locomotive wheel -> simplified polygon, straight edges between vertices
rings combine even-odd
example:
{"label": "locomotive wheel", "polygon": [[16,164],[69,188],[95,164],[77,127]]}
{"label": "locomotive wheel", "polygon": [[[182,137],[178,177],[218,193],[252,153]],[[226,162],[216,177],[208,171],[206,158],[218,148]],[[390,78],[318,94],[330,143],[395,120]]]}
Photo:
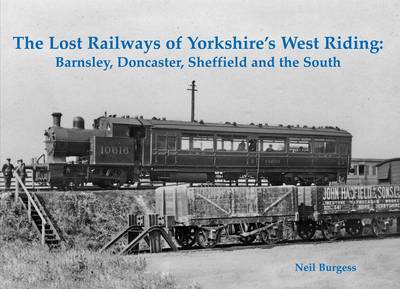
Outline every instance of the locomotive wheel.
{"label": "locomotive wheel", "polygon": [[196,229],[192,227],[183,227],[181,228],[176,228],[175,234],[175,238],[177,242],[181,247],[185,248],[189,248],[193,246],[195,244],[196,240]]}
{"label": "locomotive wheel", "polygon": [[259,235],[262,242],[266,244],[272,245],[277,243],[279,241],[279,237],[276,231],[277,230],[270,229],[265,230],[261,231]]}
{"label": "locomotive wheel", "polygon": [[309,240],[314,236],[316,229],[315,222],[313,221],[302,221],[304,222],[300,222],[297,228],[297,232],[300,237],[304,240]]}
{"label": "locomotive wheel", "polygon": [[345,222],[345,228],[347,233],[354,237],[359,236],[361,236],[363,231],[363,227],[362,223],[360,219],[350,219]]}
{"label": "locomotive wheel", "polygon": [[385,229],[385,225],[383,221],[379,219],[373,219],[372,224],[372,231],[375,236],[379,238],[382,238],[384,235],[386,230]]}
{"label": "locomotive wheel", "polygon": [[215,234],[214,238],[210,238],[210,230],[204,229],[199,229],[197,232],[197,242],[200,247],[205,248],[211,248],[215,247],[219,238],[220,231],[218,229],[215,233]]}
{"label": "locomotive wheel", "polygon": [[337,228],[335,228],[335,223],[329,222],[324,222],[321,227],[321,231],[323,236],[326,240],[336,240],[339,236],[340,234],[340,230],[337,230]]}

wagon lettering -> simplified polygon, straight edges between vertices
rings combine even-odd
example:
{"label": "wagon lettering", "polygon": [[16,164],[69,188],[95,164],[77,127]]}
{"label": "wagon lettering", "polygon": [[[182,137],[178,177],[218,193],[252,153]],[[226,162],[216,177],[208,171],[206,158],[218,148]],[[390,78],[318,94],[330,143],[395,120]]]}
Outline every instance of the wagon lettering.
{"label": "wagon lettering", "polygon": [[383,210],[391,210],[400,208],[400,186],[396,185],[390,185],[388,186],[357,186],[335,187],[324,187],[322,193],[322,200],[324,213],[356,211]]}

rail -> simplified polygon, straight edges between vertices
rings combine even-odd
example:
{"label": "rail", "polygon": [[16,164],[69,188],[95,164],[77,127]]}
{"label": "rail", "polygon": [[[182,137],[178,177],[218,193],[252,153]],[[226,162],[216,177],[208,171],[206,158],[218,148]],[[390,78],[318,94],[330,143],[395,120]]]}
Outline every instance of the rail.
{"label": "rail", "polygon": [[31,220],[31,216],[32,204],[40,218],[42,222],[41,231],[41,244],[45,246],[45,225],[47,224],[46,220],[41,212],[32,196],[29,192],[26,187],[17,173],[13,173],[16,181],[15,194],[15,203],[17,203],[19,195],[19,186],[21,186],[27,196],[28,200],[28,217],[30,222]]}
{"label": "rail", "polygon": [[39,164],[39,162],[43,157],[43,161],[45,164],[45,156],[46,158],[45,154],[41,154],[38,158],[35,158],[35,163],[38,164]]}

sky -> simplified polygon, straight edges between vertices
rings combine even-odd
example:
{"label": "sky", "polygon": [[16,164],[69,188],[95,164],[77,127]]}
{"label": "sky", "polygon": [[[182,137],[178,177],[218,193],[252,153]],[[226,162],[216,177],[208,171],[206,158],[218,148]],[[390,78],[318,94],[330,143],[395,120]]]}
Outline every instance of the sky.
{"label": "sky", "polygon": [[[0,85],[1,110],[0,159],[2,163],[6,157],[30,159],[44,153],[44,130],[52,124],[51,112],[62,112],[62,126],[71,127],[73,117],[79,115],[85,119],[86,127],[90,127],[93,119],[107,112],[112,114],[151,117],[155,116],[178,120],[190,120],[190,94],[187,89],[192,80],[196,80],[198,91],[196,98],[196,118],[209,122],[223,122],[315,125],[319,126],[332,125],[345,129],[353,135],[353,157],[370,158],[391,158],[400,156],[400,97],[399,93],[400,57],[400,3],[396,1],[286,1],[224,1],[127,1],[41,0],[35,1],[1,0],[1,80]],[[384,40],[383,49],[375,55],[365,51],[302,51],[286,52],[282,50],[234,52],[214,51],[168,51],[161,49],[145,55],[139,51],[87,51],[16,50],[12,36],[27,35],[33,38],[73,38],[94,35],[106,38],[117,35],[129,39],[172,39],[178,36],[198,35],[206,39],[216,35],[227,38],[234,35],[263,39],[267,36],[277,39],[283,35],[295,35],[305,38],[321,37],[325,35],[356,35],[361,38]],[[95,69],[59,69],[54,66],[55,56],[61,56],[79,59],[94,56],[101,58],[114,58],[121,56],[140,58],[238,56],[258,58],[278,57],[284,55],[301,59],[306,56],[323,59],[333,56],[340,58],[343,67],[335,69],[313,69],[307,68],[285,69],[224,68],[202,69],[117,69],[106,71]]]}

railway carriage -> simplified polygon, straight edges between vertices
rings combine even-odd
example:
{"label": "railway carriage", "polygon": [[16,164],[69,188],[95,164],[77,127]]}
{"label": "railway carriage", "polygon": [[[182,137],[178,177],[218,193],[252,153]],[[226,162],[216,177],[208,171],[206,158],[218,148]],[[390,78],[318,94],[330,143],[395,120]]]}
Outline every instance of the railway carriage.
{"label": "railway carriage", "polygon": [[[91,182],[103,187],[109,187],[115,184],[133,183],[144,177],[149,177],[152,181],[197,183],[214,182],[219,179],[237,182],[241,178],[252,178],[260,184],[263,178],[273,185],[281,184],[324,185],[334,181],[345,183],[350,163],[351,153],[351,134],[338,128],[330,127],[271,126],[264,124],[243,125],[235,123],[216,123],[173,121],[162,119],[152,119],[106,116],[95,119],[92,130],[84,129],[83,118],[75,118],[73,128],[61,128],[60,123],[61,114],[54,113],[54,125],[46,131],[46,147],[48,162],[44,165],[36,165],[37,179],[47,179],[54,187]],[[75,157],[74,163],[67,162],[67,157]]]}

